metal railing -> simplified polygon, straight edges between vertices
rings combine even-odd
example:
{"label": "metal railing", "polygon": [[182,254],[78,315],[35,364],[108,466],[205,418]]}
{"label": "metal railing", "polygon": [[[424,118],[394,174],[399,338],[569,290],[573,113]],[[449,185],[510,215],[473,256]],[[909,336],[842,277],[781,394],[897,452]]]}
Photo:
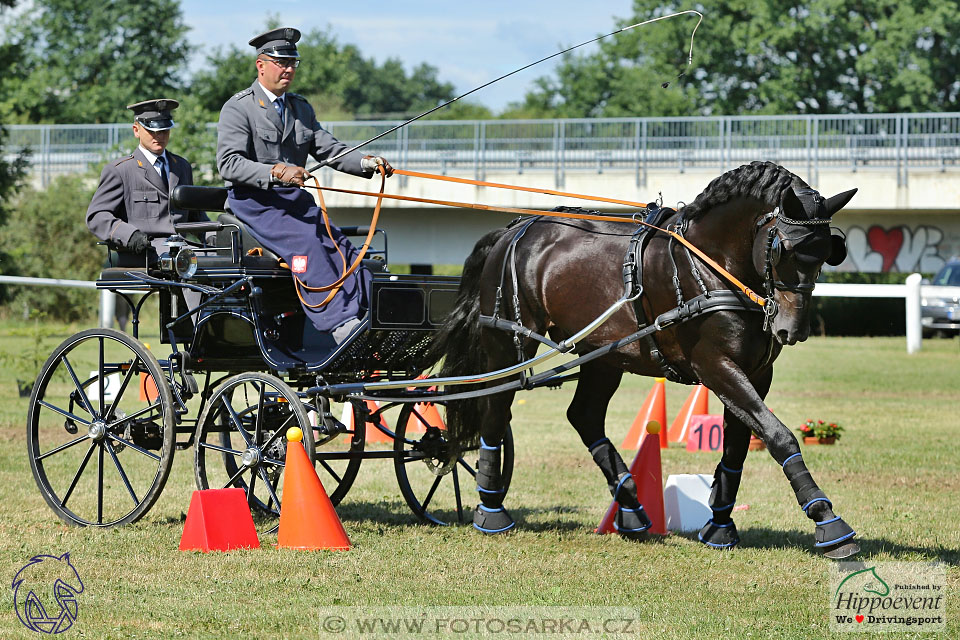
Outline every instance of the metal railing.
{"label": "metal railing", "polygon": [[[793,116],[737,116],[666,118],[616,118],[535,120],[418,121],[366,147],[366,152],[385,155],[397,166],[427,170],[469,172],[481,180],[488,171],[553,172],[559,185],[567,172],[633,171],[638,184],[645,184],[648,169],[671,169],[682,172],[691,167],[725,170],[753,160],[768,160],[804,169],[815,185],[821,168],[875,169],[896,170],[898,185],[906,185],[908,170],[918,168],[944,170],[957,166],[960,158],[960,113],[921,114]],[[26,146],[31,152],[31,166],[44,185],[56,174],[85,170],[89,164],[104,162],[108,155],[134,145],[129,123],[101,125],[9,125],[5,154]],[[398,124],[394,121],[330,122],[324,125],[341,140],[353,145]]]}

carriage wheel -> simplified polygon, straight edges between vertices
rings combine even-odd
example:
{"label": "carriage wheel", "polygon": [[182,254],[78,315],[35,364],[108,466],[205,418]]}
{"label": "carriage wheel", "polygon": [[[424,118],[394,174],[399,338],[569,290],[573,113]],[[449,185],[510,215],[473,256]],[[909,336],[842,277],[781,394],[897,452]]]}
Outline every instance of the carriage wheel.
{"label": "carriage wheel", "polygon": [[356,479],[362,459],[365,443],[365,424],[362,409],[352,404],[353,425],[346,425],[346,431],[335,422],[332,415],[323,416],[322,402],[306,405],[308,410],[316,411],[318,417],[310,422],[318,422],[313,428],[313,436],[315,443],[315,457],[318,476],[333,505],[338,505],[344,498]]}
{"label": "carriage wheel", "polygon": [[[450,445],[442,422],[445,410],[441,403],[406,403],[399,415],[394,444],[396,476],[402,495],[413,512],[423,521],[441,525],[470,523],[477,498],[476,485],[478,450],[474,449],[457,453]],[[509,488],[513,470],[514,454],[512,433],[508,426],[504,437],[501,461],[501,471],[505,493]],[[435,420],[438,414],[441,420]]]}
{"label": "carriage wheel", "polygon": [[195,442],[195,472],[198,489],[242,488],[246,493],[247,501],[257,520],[260,533],[276,531],[281,506],[283,475],[287,446],[286,431],[291,427],[299,427],[303,432],[303,445],[309,458],[314,456],[313,434],[306,411],[295,391],[277,377],[265,373],[251,372],[232,376],[215,389],[199,421]]}
{"label": "carriage wheel", "polygon": [[27,426],[27,444],[32,472],[45,501],[61,519],[71,524],[106,527],[130,523],[142,517],[157,500],[171,470],[175,441],[175,414],[170,386],[156,358],[142,343],[127,334],[111,329],[90,329],[71,336],[52,353],[41,370],[31,395]]}

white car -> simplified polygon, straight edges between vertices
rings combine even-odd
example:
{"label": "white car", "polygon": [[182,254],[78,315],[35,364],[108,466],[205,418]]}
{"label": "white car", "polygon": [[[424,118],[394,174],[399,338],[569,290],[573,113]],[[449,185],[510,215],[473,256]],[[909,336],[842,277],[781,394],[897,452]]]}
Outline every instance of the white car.
{"label": "white car", "polygon": [[922,291],[922,301],[921,322],[924,337],[930,337],[938,332],[947,334],[960,333],[960,258],[952,258],[945,264],[929,283],[925,282]]}

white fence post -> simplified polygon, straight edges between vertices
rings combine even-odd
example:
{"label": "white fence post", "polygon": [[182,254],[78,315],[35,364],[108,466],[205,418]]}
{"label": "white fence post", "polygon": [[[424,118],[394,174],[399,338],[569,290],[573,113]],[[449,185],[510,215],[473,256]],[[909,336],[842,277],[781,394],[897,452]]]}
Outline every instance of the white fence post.
{"label": "white fence post", "polygon": [[918,273],[913,273],[906,278],[906,294],[905,298],[906,312],[906,328],[907,352],[911,354],[920,351],[922,342],[921,309],[921,284],[922,276]]}

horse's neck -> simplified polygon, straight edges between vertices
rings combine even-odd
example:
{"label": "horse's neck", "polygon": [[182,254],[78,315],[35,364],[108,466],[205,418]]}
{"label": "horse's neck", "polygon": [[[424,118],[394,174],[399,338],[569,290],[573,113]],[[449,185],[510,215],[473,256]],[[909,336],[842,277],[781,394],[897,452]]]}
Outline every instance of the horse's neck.
{"label": "horse's neck", "polygon": [[733,200],[709,209],[689,225],[686,236],[694,244],[713,258],[726,269],[738,277],[749,279],[756,275],[752,257],[753,244],[757,234],[756,223],[759,216],[770,208],[766,203],[752,198]]}

